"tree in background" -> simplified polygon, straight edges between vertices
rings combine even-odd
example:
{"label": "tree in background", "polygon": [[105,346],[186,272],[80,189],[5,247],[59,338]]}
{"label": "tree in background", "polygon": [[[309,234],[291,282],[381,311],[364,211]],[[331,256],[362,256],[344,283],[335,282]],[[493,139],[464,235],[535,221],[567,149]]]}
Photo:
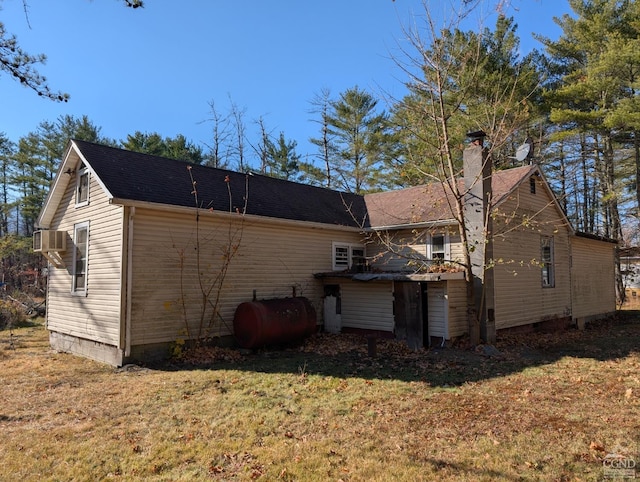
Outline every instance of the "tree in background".
{"label": "tree in background", "polygon": [[268,172],[269,157],[268,150],[270,144],[272,144],[270,132],[268,130],[263,116],[260,116],[256,123],[259,130],[259,137],[260,139],[257,145],[255,145],[249,142],[258,156],[259,162],[259,172],[266,175]]}
{"label": "tree in background", "polygon": [[0,133],[0,199],[2,203],[0,210],[0,237],[5,236],[9,234],[9,221],[12,209],[15,207],[13,200],[12,191],[14,188],[12,181],[12,171],[14,167],[12,161],[15,154],[15,144],[10,141],[5,133]]}
{"label": "tree in background", "polygon": [[0,21],[0,69],[8,74],[23,85],[33,90],[39,95],[55,101],[66,102],[69,97],[66,93],[52,91],[48,84],[47,79],[37,72],[36,65],[46,63],[46,57],[44,54],[34,55],[29,54],[22,49],[19,44],[15,35],[10,35],[6,30],[3,23]]}
{"label": "tree in background", "polygon": [[37,131],[43,145],[51,161],[55,166],[54,173],[57,168],[57,163],[61,160],[64,155],[65,150],[70,139],[77,139],[116,147],[117,142],[101,135],[101,128],[95,124],[85,115],[79,118],[69,115],[60,116],[54,123],[43,121]]}
{"label": "tree in background", "polygon": [[204,161],[204,156],[201,148],[195,144],[187,140],[185,136],[180,134],[173,138],[165,138],[166,150],[165,157],[187,161],[194,164],[200,164]]}
{"label": "tree in background", "polygon": [[274,140],[267,128],[264,117],[260,117],[256,122],[259,129],[260,142],[256,145],[251,144],[259,159],[260,164],[259,173],[272,177],[293,181],[299,180],[300,166],[300,157],[296,152],[297,143],[293,140],[289,141],[285,138],[284,133],[280,132],[278,139]]}
{"label": "tree in background", "polygon": [[334,172],[332,187],[340,190],[361,194],[379,189],[379,181],[382,172],[394,153],[393,131],[386,112],[377,112],[378,101],[369,93],[356,86],[340,94],[339,99],[330,102],[326,116],[329,162],[328,173]]}
{"label": "tree in background", "polygon": [[[394,106],[394,118],[401,129],[403,155],[391,168],[399,174],[397,183],[420,184],[432,181],[441,183],[448,196],[451,213],[457,224],[462,252],[456,263],[464,270],[467,292],[468,329],[471,343],[475,345],[480,341],[481,322],[488,315],[486,303],[476,301],[484,287],[479,281],[490,275],[491,263],[490,247],[494,234],[491,224],[491,203],[482,184],[488,163],[496,161],[508,164],[506,151],[513,136],[522,136],[529,124],[538,75],[532,59],[517,57],[518,41],[512,20],[499,15],[495,31],[486,29],[481,33],[463,31],[459,27],[473,9],[473,5],[456,13],[451,21],[443,27],[431,14],[428,3],[424,1],[424,22],[404,31],[412,49],[403,51],[404,57],[394,59],[409,77],[406,83],[409,94]],[[470,131],[478,131],[478,140],[487,136],[489,143],[483,148],[474,145],[470,157],[482,164],[478,177],[469,176],[461,185],[463,143]],[[472,189],[482,202],[481,220],[470,221],[465,200]],[[402,246],[393,246],[393,240],[383,239],[389,250],[401,252]]]}
{"label": "tree in background", "polygon": [[33,132],[19,140],[17,153],[14,159],[15,165],[13,180],[14,185],[17,186],[18,201],[16,205],[16,233],[31,236],[35,227],[37,217],[43,205],[54,174],[54,166],[37,133]]}
{"label": "tree in background", "polygon": [[293,140],[287,141],[283,132],[280,132],[278,139],[275,142],[269,138],[267,140],[266,150],[267,160],[267,175],[290,181],[295,181],[299,180],[300,164],[300,157],[296,152],[297,143]]}
{"label": "tree in background", "polygon": [[[540,95],[539,80],[542,76],[536,66],[535,55],[519,58],[519,41],[513,19],[499,16],[494,30],[486,29],[481,33],[460,30],[456,25],[443,29],[438,38],[428,39],[416,38],[416,32],[406,32],[413,40],[414,51],[421,53],[396,60],[409,77],[407,85],[410,94],[395,104],[393,110],[394,121],[401,129],[403,155],[389,169],[395,173],[395,184],[401,186],[421,184],[430,178],[437,180],[460,172],[462,160],[457,155],[451,159],[453,171],[447,172],[448,155],[441,142],[451,146],[461,146],[468,132],[482,129],[487,133],[494,164],[498,167],[509,167],[517,146],[528,137],[532,119],[541,117],[535,106]],[[436,29],[432,19],[427,18],[428,29]],[[434,122],[441,117],[442,122]]]}
{"label": "tree in background", "polygon": [[[540,107],[542,95],[541,81],[546,76],[538,67],[538,55],[536,51],[523,57],[520,56],[520,40],[517,34],[517,25],[512,18],[499,14],[493,30],[485,28],[477,42],[480,49],[480,60],[471,92],[476,94],[475,102],[467,106],[467,114],[471,120],[470,128],[481,127],[489,136],[494,166],[499,169],[513,166],[513,157],[517,147],[530,137],[541,117],[542,111]],[[475,39],[471,39],[471,45],[477,44]]]}
{"label": "tree in background", "polygon": [[[238,106],[230,97],[226,112],[220,111],[213,101],[209,101],[210,117],[204,121],[212,123],[212,137],[210,142],[205,144],[210,150],[205,156],[205,164],[212,167],[233,169],[239,172],[247,172],[254,169],[260,172],[266,172],[266,146],[270,133],[262,116],[254,122],[258,127],[258,141],[251,141],[247,133],[246,116],[246,108]],[[259,166],[254,168],[251,164],[250,154],[251,150],[257,155]],[[247,147],[251,148],[248,152]]]}
{"label": "tree in background", "polygon": [[[65,93],[52,91],[48,83],[46,78],[39,73],[36,67],[38,64],[42,65],[46,63],[46,55],[42,54],[32,55],[23,50],[18,43],[16,36],[8,33],[5,28],[4,24],[0,21],[0,71],[4,71],[23,85],[33,90],[38,95],[55,101],[64,102],[68,101],[69,95]],[[143,7],[143,0],[124,0],[125,5],[134,9]],[[26,0],[23,0],[26,21],[28,22],[27,5]]]}
{"label": "tree in background", "polygon": [[[42,276],[43,269],[47,264],[43,257],[38,253],[34,253],[32,249],[32,242],[30,237],[9,234],[0,237],[0,279],[5,285],[4,290],[12,296],[23,298],[23,296],[18,296],[18,292],[31,296],[43,297],[46,277]],[[0,329],[3,329],[2,322],[7,320],[0,320]]]}
{"label": "tree in background", "polygon": [[310,112],[319,116],[319,120],[313,120],[320,125],[320,137],[316,138],[310,138],[309,141],[319,149],[314,157],[324,169],[318,167],[312,163],[307,163],[303,164],[302,169],[307,177],[316,180],[317,183],[328,188],[332,188],[332,174],[331,147],[333,139],[330,133],[328,120],[331,104],[331,96],[330,89],[325,88],[315,95],[311,102],[312,108]]}
{"label": "tree in background", "polygon": [[[551,64],[556,75],[547,96],[550,109],[550,120],[556,127],[549,147],[549,151],[557,188],[567,200],[566,208],[570,218],[579,229],[616,239],[625,245],[625,235],[634,235],[634,230],[623,230],[624,224],[632,224],[637,227],[640,204],[640,120],[638,91],[640,74],[639,5],[631,0],[569,0],[575,16],[565,15],[556,21],[563,31],[557,42],[539,36],[548,53]],[[624,288],[618,263],[617,290],[619,300],[624,301]]]}
{"label": "tree in background", "polygon": [[15,233],[28,236],[32,234],[37,217],[40,211],[64,153],[68,140],[72,138],[112,145],[113,141],[99,136],[100,129],[96,126],[85,116],[78,118],[71,116],[61,116],[54,122],[43,121],[36,130],[19,139],[17,149],[9,158],[7,167],[8,179],[13,188],[15,196],[12,200],[12,204],[15,208],[14,217]]}
{"label": "tree in background", "polygon": [[231,102],[229,116],[233,133],[231,135],[228,153],[229,153],[229,158],[234,161],[236,170],[240,172],[246,172],[249,168],[248,161],[246,155],[246,141],[247,143],[245,116],[246,112],[246,108],[241,108],[233,102]]}
{"label": "tree in background", "polygon": [[557,72],[554,88],[548,92],[551,121],[562,129],[552,138],[551,153],[560,152],[564,164],[555,167],[560,178],[574,181],[561,186],[568,190],[563,193],[571,201],[567,207],[576,225],[608,237],[623,239],[621,208],[630,201],[626,194],[634,193],[633,210],[637,212],[640,200],[640,191],[637,187],[640,169],[640,145],[637,134],[640,127],[640,117],[636,111],[640,104],[637,93],[640,70],[640,44],[637,19],[640,12],[636,3],[631,1],[599,0],[580,1],[572,0],[570,4],[576,17],[566,15],[556,21],[564,29],[560,39],[555,41],[540,37]]}
{"label": "tree in background", "polygon": [[230,125],[229,115],[222,114],[217,108],[214,101],[209,101],[210,116],[205,122],[212,122],[212,135],[210,143],[205,143],[209,150],[205,157],[205,165],[217,168],[226,168],[229,162],[228,155],[228,142],[230,135],[229,129]]}
{"label": "tree in background", "polygon": [[166,150],[166,146],[164,144],[164,140],[160,134],[156,133],[144,133],[140,131],[137,131],[133,134],[128,134],[126,140],[121,142],[121,146],[125,149],[132,151],[158,156],[162,156]]}
{"label": "tree in background", "polygon": [[169,137],[163,138],[159,133],[143,133],[137,130],[134,134],[128,135],[126,140],[121,142],[121,146],[125,149],[132,151],[189,162],[195,164],[201,164],[205,157],[200,147],[187,140],[183,135],[179,134],[174,138]]}

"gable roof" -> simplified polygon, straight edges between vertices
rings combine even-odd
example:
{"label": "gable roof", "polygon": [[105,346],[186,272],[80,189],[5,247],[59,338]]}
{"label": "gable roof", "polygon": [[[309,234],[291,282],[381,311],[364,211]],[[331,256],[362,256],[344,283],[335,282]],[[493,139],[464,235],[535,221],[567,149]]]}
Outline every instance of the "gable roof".
{"label": "gable roof", "polygon": [[[243,210],[246,204],[246,214],[300,221],[357,227],[362,219],[366,220],[366,210],[362,196],[283,180],[257,174],[247,174],[221,169],[191,164],[187,162],[134,152],[79,140],[72,140],[57,176],[73,165],[74,151],[102,186],[111,202],[119,204],[141,202],[175,206],[209,209],[225,212]],[[56,207],[49,205],[49,197],[39,219],[39,224],[46,226],[52,215],[48,210]],[[189,169],[196,183],[197,203],[189,173]]]}
{"label": "gable roof", "polygon": [[[445,224],[451,224],[455,223],[454,213],[455,201],[450,189],[440,182],[434,182],[429,184],[392,191],[369,194],[364,196],[371,225],[377,228],[407,226],[424,223]],[[505,199],[523,182],[535,173],[541,174],[537,165],[528,165],[500,171],[496,171],[492,175],[493,206],[498,204]],[[460,192],[464,192],[463,179],[457,181]]]}
{"label": "gable roof", "polygon": [[[111,202],[117,204],[133,204],[137,202],[194,208],[196,204],[190,173],[196,182],[198,207],[223,212],[242,210],[246,203],[246,214],[274,218],[358,228],[395,228],[425,224],[455,224],[453,198],[443,184],[438,182],[392,191],[369,194],[363,196],[279,179],[257,174],[248,174],[193,164],[182,161],[134,152],[79,140],[71,140],[68,148],[38,221],[40,227],[48,228],[63,193],[72,176],[61,175],[82,160],[97,180]],[[529,165],[492,173],[492,184],[494,205],[500,202],[533,174],[542,175],[537,165]],[[553,195],[545,181],[546,187],[554,200]]]}

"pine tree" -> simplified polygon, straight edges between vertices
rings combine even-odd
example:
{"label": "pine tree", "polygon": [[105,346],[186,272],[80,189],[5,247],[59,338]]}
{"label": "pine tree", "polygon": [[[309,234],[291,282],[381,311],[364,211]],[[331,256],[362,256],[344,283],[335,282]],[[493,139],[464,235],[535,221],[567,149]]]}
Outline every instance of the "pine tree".
{"label": "pine tree", "polygon": [[8,235],[10,231],[9,223],[14,205],[12,201],[13,197],[12,192],[12,185],[11,181],[13,168],[14,168],[12,160],[15,153],[15,145],[8,138],[5,133],[0,133],[0,199],[2,203],[0,210],[0,237]]}
{"label": "pine tree", "polygon": [[298,180],[300,168],[300,157],[295,151],[297,144],[295,140],[287,141],[283,132],[280,132],[278,139],[275,143],[268,138],[266,147],[267,169],[267,175],[282,179],[294,181]]}
{"label": "pine tree", "polygon": [[326,118],[330,140],[328,148],[331,167],[335,180],[333,187],[346,191],[360,194],[378,189],[381,173],[393,155],[393,134],[388,116],[385,111],[377,112],[378,102],[372,95],[356,86],[342,93],[338,100],[332,101]]}
{"label": "pine tree", "polygon": [[127,139],[121,142],[121,146],[125,149],[152,155],[162,157],[186,161],[195,164],[200,164],[204,161],[204,156],[201,148],[190,142],[183,135],[179,135],[174,138],[169,137],[163,138],[159,133],[144,133],[137,131],[132,135],[127,135]]}

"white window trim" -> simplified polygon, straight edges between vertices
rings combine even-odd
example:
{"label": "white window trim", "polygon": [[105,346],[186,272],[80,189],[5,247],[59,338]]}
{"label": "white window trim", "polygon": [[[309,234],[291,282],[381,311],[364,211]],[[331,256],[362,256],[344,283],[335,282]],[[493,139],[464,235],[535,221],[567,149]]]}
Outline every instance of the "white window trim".
{"label": "white window trim", "polygon": [[[345,271],[353,267],[353,249],[361,249],[366,256],[365,248],[364,245],[352,243],[332,242],[332,250],[331,254],[332,264],[332,269],[335,271]],[[336,263],[336,248],[347,248],[347,254],[348,266]]]}
{"label": "white window trim", "polygon": [[[540,244],[541,254],[541,282],[543,288],[555,288],[555,253],[554,240],[553,236],[546,236],[542,235]],[[545,241],[548,241],[550,248],[550,260],[547,262],[545,262],[543,252]],[[544,271],[545,265],[548,265],[548,284],[545,280]]]}
{"label": "white window trim", "polygon": [[[88,269],[89,245],[90,238],[89,221],[74,224],[73,238],[74,246],[73,253],[73,257],[71,285],[71,293],[76,296],[86,296],[87,292]],[[85,229],[86,229],[87,236],[86,237],[86,245],[84,273],[84,286],[80,288],[76,286],[77,255],[78,251],[77,246],[78,232]]]}
{"label": "white window trim", "polygon": [[429,233],[427,240],[426,246],[427,258],[429,261],[433,261],[433,249],[432,251],[433,243],[433,236],[444,235],[444,262],[447,262],[451,260],[450,236],[448,232],[443,233]]}
{"label": "white window trim", "polygon": [[[84,163],[81,163],[76,173],[75,203],[75,207],[80,207],[85,206],[89,204],[90,194],[90,182],[91,178],[90,173],[88,169]],[[80,194],[80,190],[82,186],[82,178],[86,173],[86,180],[87,178],[85,189],[86,187],[86,200],[82,201],[79,201]]]}

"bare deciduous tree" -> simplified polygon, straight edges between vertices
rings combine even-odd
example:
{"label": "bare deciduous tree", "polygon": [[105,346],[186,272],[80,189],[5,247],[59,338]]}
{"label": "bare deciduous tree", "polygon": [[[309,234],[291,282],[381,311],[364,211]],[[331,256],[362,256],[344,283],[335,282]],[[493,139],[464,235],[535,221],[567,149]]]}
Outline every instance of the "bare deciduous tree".
{"label": "bare deciduous tree", "polygon": [[[485,286],[478,282],[491,275],[487,269],[491,255],[491,215],[490,182],[487,178],[492,157],[502,146],[528,120],[528,100],[532,93],[530,69],[519,68],[514,57],[507,54],[518,45],[507,35],[509,23],[499,19],[498,30],[502,29],[502,37],[491,37],[487,30],[481,33],[465,32],[459,28],[480,2],[463,2],[461,8],[444,26],[432,15],[429,3],[424,0],[422,15],[414,17],[415,24],[404,29],[407,42],[395,60],[408,77],[406,84],[410,94],[398,103],[396,119],[400,119],[406,135],[405,161],[414,159],[413,169],[422,182],[433,181],[441,183],[447,195],[446,200],[457,225],[462,249],[461,265],[465,272],[470,341],[476,345],[480,340],[480,324],[487,316],[487,306],[479,292]],[[460,183],[462,143],[470,131],[477,131],[477,145],[468,146],[466,155],[473,157],[477,165],[475,172],[465,172],[465,183]],[[471,200],[483,206],[479,226],[477,220],[471,221],[466,210]],[[496,57],[497,46],[490,40],[510,39],[510,43],[500,55]],[[485,135],[490,142],[483,146]]]}

